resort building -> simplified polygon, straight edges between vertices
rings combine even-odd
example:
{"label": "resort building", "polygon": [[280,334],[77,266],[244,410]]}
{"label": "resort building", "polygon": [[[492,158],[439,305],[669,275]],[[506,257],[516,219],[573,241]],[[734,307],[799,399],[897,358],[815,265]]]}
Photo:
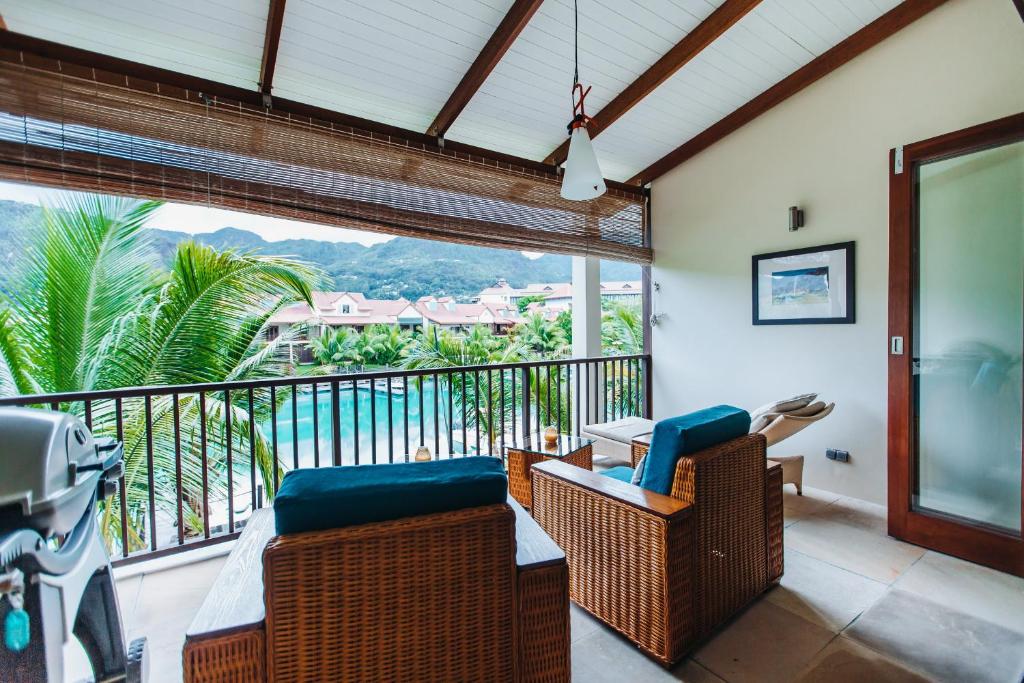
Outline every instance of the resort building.
{"label": "resort building", "polygon": [[421,316],[421,324],[425,330],[435,326],[447,330],[464,332],[479,324],[486,326],[495,334],[504,334],[523,319],[516,307],[498,303],[457,303],[450,297],[437,297],[425,296],[416,301],[415,309]]}
{"label": "resort building", "polygon": [[[481,291],[473,300],[482,303],[503,303],[516,307],[523,298],[531,298],[531,303],[540,302],[544,308],[560,310],[569,310],[572,305],[573,283],[531,283],[522,288],[512,288],[506,279],[501,278],[496,284]],[[641,303],[643,295],[642,283],[638,281],[607,281],[600,284],[601,300],[627,303]]]}
{"label": "resort building", "polygon": [[[0,681],[167,683],[863,683],[1022,683],[1024,664],[1024,0],[116,0],[1,0],[0,5],[0,184],[59,194],[55,210],[0,221],[0,233],[31,217],[42,237],[25,258],[8,248],[0,320]],[[315,292],[318,273],[301,257],[255,252],[184,241],[169,255],[149,244],[160,203],[280,220],[289,236],[356,231],[371,255],[393,236],[433,243],[569,257],[570,273],[518,288],[501,279],[468,304],[443,296],[383,301],[355,292]],[[506,332],[525,309],[572,324],[569,350],[563,325],[533,325],[522,345],[491,338],[332,335],[330,358],[374,357],[365,369],[296,366],[274,354],[284,333],[374,325]],[[640,282],[600,282],[609,261],[637,265]],[[464,260],[430,269],[422,281],[445,282],[445,268],[483,267]],[[370,256],[348,280],[373,278]]]}
{"label": "resort building", "polygon": [[266,332],[267,341],[275,340],[285,329],[295,328],[294,341],[289,342],[289,357],[310,360],[309,353],[298,353],[307,346],[310,339],[329,329],[348,328],[360,333],[372,324],[394,325],[404,330],[427,329],[435,326],[441,329],[464,332],[477,325],[487,326],[494,334],[504,334],[523,319],[516,307],[497,303],[458,303],[453,298],[425,296],[414,302],[401,298],[392,300],[367,298],[362,292],[346,292],[313,291],[314,309],[304,302],[288,305],[275,312],[269,319]]}

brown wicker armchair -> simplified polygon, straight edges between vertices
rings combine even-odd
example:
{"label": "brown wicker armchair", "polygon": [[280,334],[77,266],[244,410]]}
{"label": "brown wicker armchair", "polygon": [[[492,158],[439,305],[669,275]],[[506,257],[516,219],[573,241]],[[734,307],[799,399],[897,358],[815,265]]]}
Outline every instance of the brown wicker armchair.
{"label": "brown wicker armchair", "polygon": [[560,683],[570,681],[567,571],[563,553],[511,498],[507,504],[491,505],[330,530],[274,536],[272,514],[262,510],[253,517],[187,633],[183,656],[185,683],[232,683],[302,681],[525,681]]}
{"label": "brown wicker armchair", "polygon": [[576,603],[636,643],[640,648],[666,666],[675,663],[716,628],[781,578],[783,568],[781,466],[765,460],[765,437],[753,433],[679,459],[670,495],[666,496],[595,473],[554,461],[533,466],[533,513],[536,520],[566,552],[570,574],[570,595]]}

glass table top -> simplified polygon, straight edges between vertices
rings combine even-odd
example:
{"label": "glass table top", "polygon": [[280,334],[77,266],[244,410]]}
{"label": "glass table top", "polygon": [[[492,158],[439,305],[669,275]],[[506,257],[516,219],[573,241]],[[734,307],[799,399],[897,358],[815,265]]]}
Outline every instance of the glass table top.
{"label": "glass table top", "polygon": [[560,434],[555,442],[551,443],[546,442],[542,433],[534,432],[525,439],[520,439],[513,443],[506,445],[506,450],[511,449],[519,450],[553,458],[562,458],[577,452],[585,447],[593,444],[595,440],[564,434]]}

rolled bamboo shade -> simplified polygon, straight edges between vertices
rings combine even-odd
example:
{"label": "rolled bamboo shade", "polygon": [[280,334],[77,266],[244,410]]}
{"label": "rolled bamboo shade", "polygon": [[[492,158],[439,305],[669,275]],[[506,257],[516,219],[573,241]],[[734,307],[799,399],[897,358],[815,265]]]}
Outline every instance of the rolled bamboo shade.
{"label": "rolled bamboo shade", "polygon": [[247,107],[156,93],[7,62],[0,64],[0,174],[2,178],[73,189],[214,206],[341,227],[494,247],[582,255],[650,264],[653,252],[645,242],[645,207],[642,194],[616,190],[589,202],[569,202],[560,197],[557,177],[484,161],[460,158],[379,136],[265,113]]}

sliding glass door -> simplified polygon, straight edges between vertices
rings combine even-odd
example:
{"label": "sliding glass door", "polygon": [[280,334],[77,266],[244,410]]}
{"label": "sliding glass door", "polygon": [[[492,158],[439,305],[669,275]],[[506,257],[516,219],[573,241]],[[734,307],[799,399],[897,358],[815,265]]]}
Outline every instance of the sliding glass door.
{"label": "sliding glass door", "polygon": [[1022,356],[1024,341],[1024,117],[1013,117],[906,147],[893,152],[890,296],[890,533],[909,541],[1024,575],[1024,542],[1022,538]]}

